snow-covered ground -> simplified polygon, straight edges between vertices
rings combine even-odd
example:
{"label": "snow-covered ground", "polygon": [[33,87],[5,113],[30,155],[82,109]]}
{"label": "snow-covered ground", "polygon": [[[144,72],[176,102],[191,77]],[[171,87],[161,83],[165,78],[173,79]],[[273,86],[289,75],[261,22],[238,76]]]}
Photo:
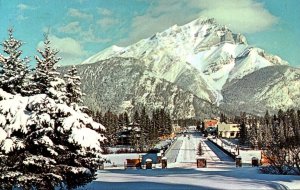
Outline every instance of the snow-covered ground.
{"label": "snow-covered ground", "polygon": [[110,167],[116,166],[119,167],[123,167],[124,169],[124,162],[126,162],[126,159],[138,159],[140,154],[136,153],[126,153],[122,154],[111,154],[105,155],[105,158],[111,162],[105,163],[104,162],[104,166],[105,168]]}
{"label": "snow-covered ground", "polygon": [[[156,163],[157,159],[157,154],[155,153],[126,153],[116,154],[117,150],[119,150],[123,148],[130,148],[128,145],[128,147],[125,146],[123,147],[122,146],[118,147],[110,148],[111,151],[115,153],[111,154],[104,155],[105,157],[109,162],[104,163],[104,168],[111,167],[117,168],[116,167],[122,168],[123,167],[124,169],[124,164],[126,161],[126,159],[137,159],[142,156],[143,158],[143,163],[148,158],[152,159],[153,163]],[[156,144],[155,147],[155,148],[160,149],[167,146],[169,147],[175,140],[171,140],[167,139],[168,140],[163,140]],[[174,161],[176,158],[178,153],[176,154],[174,154]]]}
{"label": "snow-covered ground", "polygon": [[[239,151],[239,155],[241,156],[243,164],[244,163],[250,164],[252,161],[252,157],[255,157],[259,159],[260,161],[261,157],[261,151],[259,150],[246,150],[240,149]],[[229,152],[234,153],[232,154],[237,154],[237,146],[233,143],[225,139],[215,138],[216,139],[211,138],[210,139],[216,143],[220,146],[221,146]]]}
{"label": "snow-covered ground", "polygon": [[[214,145],[196,133],[191,133],[190,138],[181,136],[176,141],[169,152],[173,155],[177,153],[176,163],[168,163],[168,169],[162,169],[158,168],[150,170],[122,169],[109,169],[98,171],[97,179],[91,183],[79,189],[91,190],[106,189],[110,190],[119,189],[127,190],[132,189],[139,190],[137,189],[155,190],[159,189],[164,190],[178,190],[187,189],[191,190],[198,189],[279,189],[300,189],[300,176],[276,175],[260,174],[257,167],[248,167],[236,168],[233,160]],[[204,155],[201,155],[207,159],[207,168],[196,168],[196,156],[198,144],[201,140]],[[174,149],[178,149],[179,146],[179,151],[175,151]],[[119,157],[124,157],[124,155],[120,155]]]}
{"label": "snow-covered ground", "polygon": [[104,163],[104,167],[107,168],[112,168],[124,169],[124,165],[126,161],[126,159],[139,159],[140,155],[141,156],[143,157],[142,162],[144,164],[146,159],[149,158],[154,162],[152,163],[156,164],[157,160],[157,157],[155,153],[125,153],[121,154],[111,154],[105,155],[105,158],[111,162]]}
{"label": "snow-covered ground", "polygon": [[199,190],[200,189],[299,189],[300,185],[300,176],[291,176],[273,175],[259,174],[257,168],[248,167],[246,168],[224,167],[204,168],[198,169],[194,167],[192,168],[176,168],[145,170],[107,170],[99,171],[96,180],[80,189],[94,190],[103,189],[112,190],[116,189],[129,190],[139,190],[137,189],[155,190],[159,189],[163,190],[180,190],[187,189],[191,190],[195,189]]}

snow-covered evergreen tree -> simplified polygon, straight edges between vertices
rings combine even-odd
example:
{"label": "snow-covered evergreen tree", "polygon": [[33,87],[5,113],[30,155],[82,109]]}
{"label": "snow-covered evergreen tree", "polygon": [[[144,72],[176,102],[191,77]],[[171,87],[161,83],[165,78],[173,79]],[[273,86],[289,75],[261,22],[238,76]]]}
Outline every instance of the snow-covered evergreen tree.
{"label": "snow-covered evergreen tree", "polygon": [[102,142],[106,139],[102,133],[105,129],[102,125],[96,122],[87,114],[66,104],[65,81],[60,79],[55,64],[60,60],[56,56],[58,52],[50,48],[50,41],[46,37],[44,43],[44,50],[38,50],[41,55],[41,58],[36,55],[37,67],[32,76],[31,85],[26,84],[30,78],[26,78],[28,72],[25,59],[20,58],[21,52],[19,49],[22,43],[14,38],[12,34],[12,30],[9,30],[9,39],[3,42],[4,52],[9,55],[6,57],[0,54],[0,128],[0,189],[13,189],[16,185],[24,189],[53,189],[61,184],[62,188],[72,189],[89,182],[93,180],[95,176],[95,172],[98,166],[104,160],[101,156],[102,148],[101,150]]}
{"label": "snow-covered evergreen tree", "polygon": [[246,122],[247,118],[246,117],[246,113],[244,112],[242,113],[241,114],[240,119],[239,124],[240,122],[240,128],[239,126],[240,131],[239,138],[239,142],[242,146],[243,145],[247,142],[248,138],[247,128],[246,126]]}
{"label": "snow-covered evergreen tree", "polygon": [[149,146],[149,131],[150,129],[149,118],[146,112],[146,108],[144,107],[143,107],[141,112],[140,119],[140,128],[141,132],[140,137],[140,141],[141,149],[147,146],[148,144]]}
{"label": "snow-covered evergreen tree", "polygon": [[29,71],[27,65],[29,61],[28,57],[22,58],[21,59],[22,52],[19,48],[24,44],[19,40],[15,39],[13,35],[13,29],[9,29],[8,32],[8,39],[7,39],[1,44],[3,48],[4,53],[8,55],[7,56],[1,55],[0,62],[0,88],[1,88],[5,91],[14,94],[21,93],[25,92],[26,88],[24,87],[29,84],[26,81],[26,76]]}
{"label": "snow-covered evergreen tree", "polygon": [[103,118],[103,123],[106,127],[105,136],[107,137],[109,145],[114,146],[116,143],[117,142],[116,135],[118,131],[118,120],[117,116],[113,114],[109,109],[104,115]]}
{"label": "snow-covered evergreen tree", "polygon": [[101,124],[94,122],[92,118],[78,110],[75,110],[65,104],[60,104],[45,94],[41,94],[27,97],[9,94],[0,89],[0,120],[0,189],[12,189],[13,186],[20,186],[24,189],[30,189],[34,187],[38,189],[53,189],[59,185],[63,184],[63,188],[74,188],[89,182],[94,178],[98,164],[102,161],[101,154],[101,142],[106,138],[95,130],[104,129]]}
{"label": "snow-covered evergreen tree", "polygon": [[35,56],[37,63],[35,74],[34,73],[35,93],[38,94],[43,93],[48,95],[52,98],[60,102],[66,101],[66,95],[65,82],[63,79],[59,78],[60,73],[58,72],[57,71],[56,65],[59,61],[61,58],[56,56],[57,55],[59,51],[57,50],[52,49],[50,45],[50,41],[47,36],[45,36],[44,43],[44,48],[43,50],[39,49],[37,50],[40,54],[41,57],[37,56]]}
{"label": "snow-covered evergreen tree", "polygon": [[197,151],[197,155],[202,156],[203,154],[202,142],[200,141],[198,145]]}
{"label": "snow-covered evergreen tree", "polygon": [[64,76],[66,83],[66,91],[67,103],[68,105],[77,104],[82,102],[82,99],[81,99],[84,94],[82,92],[80,87],[81,81],[80,76],[77,75],[77,70],[75,66],[72,66],[71,69],[68,70],[68,73],[64,75]]}

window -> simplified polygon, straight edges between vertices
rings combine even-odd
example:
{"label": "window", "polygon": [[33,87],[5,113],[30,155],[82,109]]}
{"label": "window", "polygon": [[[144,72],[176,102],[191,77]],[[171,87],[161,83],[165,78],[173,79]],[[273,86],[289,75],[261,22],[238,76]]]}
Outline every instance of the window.
{"label": "window", "polygon": [[232,131],[230,134],[231,137],[234,137],[235,135],[234,131],[233,133]]}

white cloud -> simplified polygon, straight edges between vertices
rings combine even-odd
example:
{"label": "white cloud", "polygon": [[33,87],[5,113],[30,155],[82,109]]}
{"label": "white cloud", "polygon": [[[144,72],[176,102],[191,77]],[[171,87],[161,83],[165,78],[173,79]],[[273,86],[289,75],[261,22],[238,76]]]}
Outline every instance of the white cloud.
{"label": "white cloud", "polygon": [[94,17],[90,14],[88,14],[81,11],[77,9],[73,8],[69,8],[68,13],[69,16],[81,19],[86,19],[90,20]]}
{"label": "white cloud", "polygon": [[103,43],[110,41],[112,39],[98,37],[95,33],[95,31],[91,25],[88,29],[84,29],[77,20],[76,22],[72,22],[65,25],[57,28],[57,31],[61,33],[68,34],[76,35],[76,36],[81,43]]}
{"label": "white cloud", "polygon": [[122,42],[121,41],[121,46],[127,45],[135,42],[143,38],[146,38],[153,35],[154,33],[162,31],[175,24],[180,24],[178,25],[184,24],[198,17],[199,10],[196,11],[190,10],[190,7],[182,8],[186,6],[190,6],[189,0],[176,0],[170,1],[166,0],[157,1],[157,4],[152,3],[152,4],[144,15],[138,15],[134,17],[132,21],[131,28],[128,38]]}
{"label": "white cloud", "polygon": [[99,8],[98,6],[97,10],[99,15],[101,15],[101,18],[96,21],[96,25],[97,24],[102,28],[100,29],[105,30],[114,26],[120,24],[120,19],[119,19],[114,16],[112,11],[108,9],[104,8]]}
{"label": "white cloud", "polygon": [[[67,65],[78,64],[82,62],[83,60],[87,55],[88,54],[86,50],[84,50],[80,43],[74,39],[69,37],[61,38],[58,37],[54,35],[49,35],[49,39],[51,43],[51,47],[60,51],[58,55],[63,59],[59,62],[59,65]],[[40,41],[37,48],[42,49],[43,49],[43,41]]]}
{"label": "white cloud", "polygon": [[35,9],[35,8],[25,4],[21,3],[17,5],[17,8],[22,11],[27,10],[31,10]]}
{"label": "white cloud", "polygon": [[28,19],[28,17],[26,16],[24,16],[24,12],[22,11],[29,10],[34,10],[35,8],[25,4],[21,3],[17,5],[17,9],[18,8],[20,12],[16,19],[19,21],[23,21]]}
{"label": "white cloud", "polygon": [[119,20],[115,18],[106,17],[101,19],[100,18],[97,22],[97,24],[98,24],[104,29],[108,28],[117,24],[119,24]]}
{"label": "white cloud", "polygon": [[82,29],[79,22],[77,21],[73,22],[72,22],[64,26],[59,27],[58,30],[59,31],[65,33],[72,34],[77,33],[82,31]]}
{"label": "white cloud", "polygon": [[104,8],[97,8],[98,13],[101,15],[108,16],[112,15],[113,12],[111,10]]}
{"label": "white cloud", "polygon": [[231,0],[221,1],[225,3],[221,5],[218,1],[214,0],[204,4],[201,3],[199,7],[202,8],[201,14],[208,17],[212,17],[216,18],[216,20],[222,24],[226,24],[233,30],[238,32],[247,33],[252,33],[261,31],[265,30],[269,28],[278,22],[278,18],[273,15],[266,9],[264,7],[262,3],[258,3],[253,0],[242,0],[244,1],[236,0]]}
{"label": "white cloud", "polygon": [[81,4],[87,2],[89,0],[76,0]]}
{"label": "white cloud", "polygon": [[23,15],[18,15],[17,18],[17,20],[22,21],[28,19],[28,17],[26,17]]}
{"label": "white cloud", "polygon": [[161,0],[151,4],[151,5],[144,15],[138,15],[133,18],[131,27],[131,31],[127,39],[121,42],[121,45],[127,45],[136,42],[136,41],[150,36],[157,32],[160,32],[175,24],[182,25],[187,23],[201,16],[212,17],[216,19],[218,23],[228,25],[229,28],[235,32],[246,33],[251,33],[265,30],[276,24],[278,19],[265,8],[262,3],[258,3],[254,0],[180,0],[175,0],[171,1],[167,0]]}
{"label": "white cloud", "polygon": [[111,39],[107,38],[102,38],[96,35],[95,34],[95,30],[90,26],[87,30],[80,32],[80,38],[81,38],[83,42],[98,43],[105,43],[111,41]]}

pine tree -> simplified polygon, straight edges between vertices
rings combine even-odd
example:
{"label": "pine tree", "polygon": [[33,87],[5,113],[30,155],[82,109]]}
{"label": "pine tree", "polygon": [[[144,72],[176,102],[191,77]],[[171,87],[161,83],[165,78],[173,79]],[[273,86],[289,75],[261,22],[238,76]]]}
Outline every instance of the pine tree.
{"label": "pine tree", "polygon": [[[103,123],[103,117],[102,112],[98,111],[97,110],[95,117],[94,116],[95,119],[94,120],[99,123]],[[102,131],[100,128],[98,132],[101,133],[105,133],[105,131]]]}
{"label": "pine tree", "polygon": [[278,116],[274,115],[272,120],[271,135],[271,139],[267,139],[270,140],[266,142],[267,145],[267,149],[265,150],[265,154],[268,158],[269,159],[272,166],[281,174],[285,173],[284,172],[285,157],[287,156],[285,151],[283,151],[284,142],[283,141],[283,124],[282,126],[283,111],[279,109],[278,114]]}
{"label": "pine tree", "polygon": [[172,123],[171,115],[169,113],[165,113],[166,120],[164,121],[166,122],[165,126],[167,130],[167,134],[169,135],[172,134],[173,130]]}
{"label": "pine tree", "polygon": [[145,129],[145,133],[146,137],[145,142],[147,147],[150,148],[153,143],[153,139],[151,139],[151,120],[148,115],[146,115],[146,119],[145,124],[146,122]]}
{"label": "pine tree", "polygon": [[113,113],[109,110],[104,114],[103,121],[103,125],[107,126],[106,127],[105,136],[106,136],[108,141],[111,146],[115,144],[116,140],[115,135],[116,137],[115,131],[115,127],[113,121]]}
{"label": "pine tree", "polygon": [[160,124],[159,121],[159,117],[157,113],[157,110],[153,110],[152,113],[151,128],[152,129],[151,132],[151,139],[156,140],[159,136],[159,128]]}
{"label": "pine tree", "polygon": [[64,77],[66,82],[66,90],[67,104],[70,105],[75,104],[82,103],[82,99],[81,99],[84,94],[81,91],[80,85],[81,85],[80,77],[77,74],[77,70],[75,66],[72,66],[70,70],[69,68],[67,75],[66,73]]}
{"label": "pine tree", "polygon": [[203,152],[201,140],[198,145],[197,151],[197,155],[201,156],[202,154],[203,156]]}
{"label": "pine tree", "polygon": [[293,125],[292,123],[294,134],[294,140],[292,146],[290,146],[291,154],[293,161],[293,165],[297,168],[299,176],[300,174],[300,144],[299,146],[300,138],[300,111],[298,110],[294,115],[295,121]]}
{"label": "pine tree", "polygon": [[97,122],[102,123],[103,119],[102,112],[98,110],[94,113],[94,120]]}
{"label": "pine tree", "polygon": [[124,127],[125,125],[125,123],[124,114],[119,114],[118,119],[118,124],[120,127]]}
{"label": "pine tree", "polygon": [[250,121],[249,137],[248,139],[251,144],[251,145],[253,148],[257,146],[258,144],[257,145],[258,141],[258,134],[257,123],[257,119],[255,118],[251,118]]}
{"label": "pine tree", "polygon": [[156,115],[158,126],[158,133],[159,137],[164,136],[166,134],[165,123],[164,110],[162,109],[157,109],[156,112],[157,117]]}
{"label": "pine tree", "polygon": [[151,131],[149,130],[151,130],[150,121],[149,117],[146,112],[146,108],[144,106],[141,112],[140,118],[140,122],[141,134],[140,141],[141,147],[145,147],[149,145],[150,141],[150,135]]}
{"label": "pine tree", "polygon": [[[10,40],[4,41],[5,53],[11,53],[11,58],[0,56],[0,60],[2,64],[1,71],[1,85],[4,85],[5,89],[12,93],[6,93],[0,88],[0,133],[0,189],[12,189],[17,186],[23,189],[56,189],[60,184],[62,189],[72,189],[90,182],[94,179],[97,168],[100,163],[104,161],[101,157],[102,144],[105,139],[102,133],[97,132],[106,130],[101,124],[94,122],[91,117],[79,110],[75,110],[67,105],[62,101],[59,103],[51,90],[56,90],[58,80],[54,77],[58,74],[55,69],[54,64],[59,60],[55,58],[56,53],[52,52],[49,46],[50,42],[45,40],[45,52],[39,51],[42,55],[43,59],[37,58],[39,64],[35,74],[36,83],[34,85],[35,89],[34,93],[42,93],[44,94],[30,95],[25,97],[11,94],[18,93],[22,93],[25,87],[21,82],[17,83],[15,79],[24,74],[20,69],[22,65],[12,65],[19,64],[21,51],[17,50],[20,46],[20,43],[12,37],[12,32],[11,30]],[[10,85],[3,79],[13,72],[6,69],[13,69],[21,73],[16,73],[15,77],[10,78],[10,82],[13,81]]]}
{"label": "pine tree", "polygon": [[226,123],[227,122],[227,118],[225,114],[223,113],[221,113],[220,120],[221,123],[225,122]]}
{"label": "pine tree", "polygon": [[246,116],[245,112],[241,114],[240,123],[240,130],[239,143],[241,144],[245,144],[245,143],[247,140],[247,135],[246,120]]}
{"label": "pine tree", "polygon": [[133,149],[138,149],[136,148],[140,147],[140,132],[141,134],[140,127],[140,116],[138,111],[136,110],[133,117],[132,122],[131,130],[130,135],[130,145],[131,145]]}
{"label": "pine tree", "polygon": [[30,93],[25,91],[29,89],[28,88],[24,88],[28,85],[28,80],[26,80],[27,75],[29,72],[28,65],[29,59],[28,57],[22,58],[21,59],[22,52],[20,48],[23,44],[24,43],[19,40],[15,39],[13,35],[13,29],[9,29],[8,32],[8,39],[4,41],[1,45],[3,46],[3,51],[8,55],[6,56],[1,55],[0,64],[0,88],[1,88],[5,91],[13,94],[17,94],[18,93],[23,94]]}
{"label": "pine tree", "polygon": [[128,127],[130,122],[129,119],[128,113],[126,112],[122,115],[124,115],[124,119],[125,125],[126,126]]}
{"label": "pine tree", "polygon": [[[42,94],[33,96],[25,97],[16,96],[11,99],[0,101],[0,114],[6,118],[6,122],[2,128],[0,128],[1,134],[6,136],[0,138],[1,147],[0,148],[0,189],[12,189],[12,187],[17,185],[25,189],[53,189],[58,186],[64,184],[63,188],[72,189],[90,182],[94,179],[96,170],[101,161],[101,146],[104,139],[103,135],[95,131],[100,128],[104,129],[102,125],[96,123],[88,116],[80,111],[76,111],[64,104],[58,104],[46,95]],[[8,126],[16,126],[13,128]]]}
{"label": "pine tree", "polygon": [[36,69],[33,78],[34,83],[35,87],[34,93],[39,94],[43,93],[49,95],[50,97],[54,99],[58,102],[62,102],[66,101],[66,94],[65,83],[63,79],[59,78],[60,73],[58,72],[57,71],[56,65],[59,61],[61,58],[56,55],[60,52],[57,50],[55,50],[50,47],[51,43],[47,36],[45,34],[44,45],[44,50],[38,49],[38,53],[39,52],[41,57],[37,56],[35,56],[37,63]]}
{"label": "pine tree", "polygon": [[139,124],[140,120],[140,116],[138,111],[136,110],[133,117],[133,123],[135,124]]}
{"label": "pine tree", "polygon": [[259,139],[261,147],[265,148],[267,146],[266,143],[267,142],[271,139],[272,139],[272,134],[271,129],[272,131],[271,124],[271,117],[268,110],[267,109],[266,113],[262,119],[261,117],[261,120]]}

